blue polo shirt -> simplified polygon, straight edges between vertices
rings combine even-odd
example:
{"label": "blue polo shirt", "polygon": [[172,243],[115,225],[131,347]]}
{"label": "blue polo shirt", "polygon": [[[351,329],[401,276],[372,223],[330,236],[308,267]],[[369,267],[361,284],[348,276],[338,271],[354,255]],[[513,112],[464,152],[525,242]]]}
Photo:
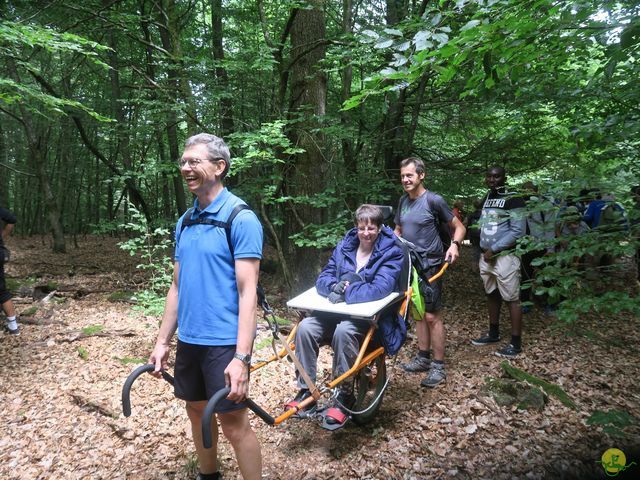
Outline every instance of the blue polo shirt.
{"label": "blue polo shirt", "polygon": [[[176,227],[176,240],[175,259],[179,264],[178,287],[178,337],[181,341],[192,344],[214,346],[235,345],[237,341],[238,321],[238,292],[236,283],[235,266],[228,245],[225,230],[217,226],[198,224],[190,225],[180,232],[183,216],[179,220]],[[246,258],[261,258],[263,237],[262,226],[254,213],[249,210],[241,210],[232,222],[231,237],[235,259]],[[203,210],[199,208],[198,200],[195,199],[192,220],[201,217],[226,222],[235,206],[244,202],[224,188],[214,201]]]}

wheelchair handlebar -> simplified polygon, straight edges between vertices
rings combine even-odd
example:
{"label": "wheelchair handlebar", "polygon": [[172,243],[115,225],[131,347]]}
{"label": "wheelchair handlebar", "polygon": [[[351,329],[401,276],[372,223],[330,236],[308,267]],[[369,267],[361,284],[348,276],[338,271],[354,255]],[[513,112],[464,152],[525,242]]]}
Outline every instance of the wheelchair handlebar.
{"label": "wheelchair handlebar", "polygon": [[450,263],[449,259],[446,259],[443,265],[439,271],[434,275],[428,279],[428,283],[432,283],[432,282],[437,280],[438,279],[443,275],[450,265]]}
{"label": "wheelchair handlebar", "polygon": [[[227,397],[231,390],[230,387],[225,387],[214,394],[208,402],[203,414],[201,423],[203,444],[205,448],[212,448],[212,430],[211,425],[215,408],[221,400]],[[249,409],[253,411],[258,416],[269,425],[273,425],[276,420],[252,400],[247,397],[246,401]]]}
{"label": "wheelchair handlebar", "polygon": [[[155,365],[151,364],[145,364],[135,369],[127,378],[123,386],[122,393],[122,403],[123,413],[125,417],[129,417],[131,414],[130,391],[135,380],[141,375],[146,372],[151,372],[155,370]],[[160,373],[165,380],[172,385],[174,384],[174,378],[167,372],[163,370]]]}

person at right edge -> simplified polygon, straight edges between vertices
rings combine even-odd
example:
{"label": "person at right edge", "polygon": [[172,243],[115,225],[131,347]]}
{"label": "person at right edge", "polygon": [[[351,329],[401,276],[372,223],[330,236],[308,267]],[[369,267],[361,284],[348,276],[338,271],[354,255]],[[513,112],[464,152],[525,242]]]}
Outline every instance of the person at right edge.
{"label": "person at right edge", "polygon": [[[396,225],[395,234],[405,239],[428,252],[429,268],[423,273],[429,278],[439,271],[446,258],[452,265],[460,256],[460,247],[466,233],[464,225],[452,213],[444,199],[439,195],[427,190],[423,184],[426,173],[423,160],[415,157],[410,157],[401,161],[400,166],[401,183],[406,194],[401,197],[394,221]],[[418,352],[410,362],[402,365],[403,370],[410,372],[429,372],[421,382],[422,386],[432,388],[444,382],[446,378],[444,362],[445,342],[445,332],[442,314],[442,278],[431,284],[431,295],[425,297],[425,315],[423,319],[416,319],[416,332],[418,343]],[[440,233],[441,226],[453,231],[453,239],[450,245],[444,245]],[[433,358],[431,359],[429,347],[433,348]]]}
{"label": "person at right edge", "polygon": [[4,263],[9,260],[8,250],[4,245],[4,240],[7,239],[17,221],[15,214],[7,209],[0,207],[0,303],[6,316],[5,330],[11,335],[19,335],[20,331],[17,322],[17,314],[12,300],[12,296],[6,286],[4,270]]}
{"label": "person at right edge", "polygon": [[472,340],[472,345],[481,346],[500,342],[499,327],[499,319],[502,301],[507,302],[511,323],[511,342],[496,352],[499,357],[514,358],[522,351],[521,335],[522,331],[522,314],[520,302],[520,276],[521,260],[514,252],[517,239],[525,234],[525,203],[522,197],[507,191],[506,184],[506,170],[502,167],[492,167],[487,170],[485,181],[490,190],[485,197],[480,221],[481,229],[480,245],[482,252],[479,263],[479,268],[488,302],[489,324],[489,331],[477,339]]}

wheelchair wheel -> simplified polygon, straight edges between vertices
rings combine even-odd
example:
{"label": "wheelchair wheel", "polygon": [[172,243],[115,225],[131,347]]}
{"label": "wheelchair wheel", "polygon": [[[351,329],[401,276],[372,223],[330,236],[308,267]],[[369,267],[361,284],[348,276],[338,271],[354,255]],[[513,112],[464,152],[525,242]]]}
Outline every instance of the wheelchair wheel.
{"label": "wheelchair wheel", "polygon": [[373,419],[380,407],[382,400],[387,378],[385,359],[385,355],[380,355],[374,359],[364,368],[358,372],[354,380],[354,394],[356,398],[353,409],[355,411],[364,411],[363,413],[357,414],[353,414],[352,418],[354,422],[360,425],[367,423]]}

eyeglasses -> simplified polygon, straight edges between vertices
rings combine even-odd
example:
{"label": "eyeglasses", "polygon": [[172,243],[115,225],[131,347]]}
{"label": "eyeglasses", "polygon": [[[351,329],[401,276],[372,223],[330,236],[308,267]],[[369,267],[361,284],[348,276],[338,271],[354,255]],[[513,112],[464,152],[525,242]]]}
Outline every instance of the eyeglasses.
{"label": "eyeglasses", "polygon": [[370,225],[371,224],[364,226],[358,226],[357,229],[359,233],[369,233],[373,234],[377,233],[379,230],[378,226]]}
{"label": "eyeglasses", "polygon": [[[193,158],[181,158],[177,161],[181,169],[182,168],[184,167],[188,164],[190,168],[192,168],[196,167],[206,161],[206,158],[205,160],[195,157]],[[216,158],[210,161],[213,161],[211,162],[218,161],[226,161],[222,158]]]}

